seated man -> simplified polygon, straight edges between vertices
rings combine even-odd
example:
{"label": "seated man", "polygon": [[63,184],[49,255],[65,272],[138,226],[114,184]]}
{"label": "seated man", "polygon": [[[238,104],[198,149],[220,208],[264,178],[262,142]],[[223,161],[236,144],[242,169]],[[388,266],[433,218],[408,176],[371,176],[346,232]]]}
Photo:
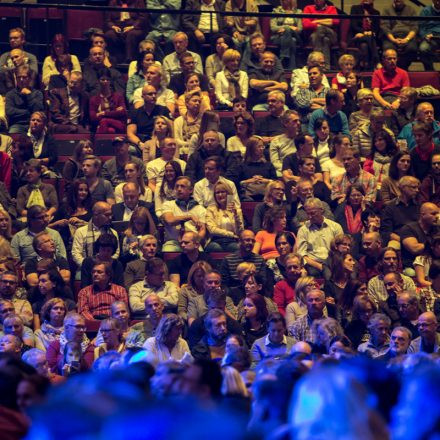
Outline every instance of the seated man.
{"label": "seated man", "polygon": [[148,178],[148,184],[153,193],[155,192],[156,188],[161,186],[163,179],[165,171],[165,167],[168,162],[173,160],[179,163],[183,172],[185,172],[186,166],[186,162],[182,160],[175,157],[176,156],[177,144],[176,139],[172,138],[165,138],[160,149],[160,157],[152,160],[148,161],[146,168],[146,174]]}
{"label": "seated man", "polygon": [[94,202],[101,201],[105,202],[111,205],[115,203],[114,191],[110,182],[98,176],[99,176],[101,168],[101,161],[98,157],[91,155],[84,156],[82,163],[82,170],[92,197]]}
{"label": "seated man", "polygon": [[433,130],[433,141],[436,146],[440,145],[440,122],[434,119],[434,109],[433,105],[429,102],[423,102],[418,104],[416,110],[415,119],[404,126],[400,132],[397,139],[406,140],[407,147],[410,151],[413,150],[416,144],[412,129],[414,125],[418,122],[424,122],[422,123],[432,124]]}
{"label": "seated man", "polygon": [[420,190],[420,198],[422,202],[426,202],[430,201],[440,206],[440,153],[436,153],[431,156],[431,167],[428,173],[421,183]]}
{"label": "seated man", "polygon": [[38,256],[33,247],[33,241],[35,236],[43,231],[48,233],[54,241],[56,250],[55,253],[56,257],[60,257],[67,258],[66,250],[62,239],[59,233],[56,231],[47,227],[49,223],[49,217],[46,208],[38,205],[34,205],[27,210],[27,227],[14,235],[11,242],[11,248],[14,257],[23,263],[28,259]]}
{"label": "seated man", "polygon": [[286,110],[281,119],[285,131],[280,135],[273,138],[270,144],[269,150],[270,154],[270,160],[274,166],[279,177],[282,177],[282,165],[284,158],[296,150],[295,139],[300,130],[300,119],[298,113],[293,110]]}
{"label": "seated man", "polygon": [[183,95],[186,90],[185,84],[185,80],[190,74],[194,73],[198,76],[200,85],[200,89],[207,92],[209,88],[209,83],[208,78],[204,75],[200,73],[196,72],[195,67],[196,64],[193,56],[191,52],[183,52],[179,57],[181,72],[176,74],[172,75],[168,86],[173,92],[179,96]]}
{"label": "seated man", "polygon": [[405,327],[399,326],[393,329],[391,333],[389,345],[389,349],[382,355],[375,358],[378,360],[388,362],[393,359],[406,355],[412,339],[410,330]]}
{"label": "seated man", "polygon": [[239,159],[238,154],[227,151],[220,143],[218,132],[213,130],[208,130],[203,135],[203,142],[200,148],[190,155],[187,162],[185,173],[194,183],[204,178],[205,172],[204,174],[205,160],[209,157],[214,156],[218,156],[223,159],[226,178],[234,182],[238,181],[237,171]]}
{"label": "seated man", "polygon": [[165,280],[166,272],[166,264],[159,258],[154,257],[148,260],[145,267],[145,279],[134,284],[129,289],[129,301],[131,310],[134,318],[146,317],[145,302],[146,298],[153,294],[157,295],[161,300],[168,311],[176,310],[178,299],[178,291],[176,286],[173,282]]}
{"label": "seated man", "polygon": [[363,170],[360,165],[360,154],[352,147],[349,148],[345,148],[342,155],[342,159],[346,172],[332,180],[332,191],[331,198],[339,203],[345,202],[346,193],[347,189],[352,185],[356,183],[361,184],[365,191],[364,201],[367,203],[373,203],[376,199],[376,179],[373,175]]}
{"label": "seated man", "polygon": [[69,283],[71,276],[69,264],[66,258],[56,255],[56,248],[55,243],[50,234],[44,231],[35,235],[32,245],[37,255],[35,257],[27,259],[24,268],[27,284],[31,287],[37,286],[38,282],[37,263],[43,259],[49,259],[54,261],[54,263],[63,279],[67,283]]}
{"label": "seated man", "polygon": [[[323,72],[325,68],[325,62],[324,53],[317,51],[313,51],[308,55],[307,60],[307,64],[303,68],[293,69],[291,77],[291,96],[294,100],[300,88],[308,88],[310,84],[309,83],[309,78],[308,71],[310,67],[318,66],[321,70]],[[323,87],[330,89],[330,85],[327,77],[323,73],[321,81]]]}
{"label": "seated man", "polygon": [[433,154],[440,154],[440,146],[434,145],[433,138],[433,127],[431,123],[418,122],[411,126],[415,141],[415,148],[410,152],[411,162],[415,177],[422,181],[429,173],[431,165],[431,158]]}
{"label": "seated man", "polygon": [[145,277],[145,270],[146,262],[152,258],[157,256],[158,247],[158,243],[156,237],[147,234],[141,237],[139,241],[139,247],[142,254],[141,258],[129,262],[126,266],[124,274],[124,285],[128,291],[131,285],[144,279]]}
{"label": "seated man", "polygon": [[69,342],[77,342],[81,347],[83,363],[85,368],[90,368],[94,360],[94,350],[95,346],[91,344],[85,333],[86,331],[86,326],[85,319],[79,314],[74,312],[70,312],[64,317],[63,327],[64,329],[59,338],[66,342],[62,344],[58,338],[48,346],[46,354],[47,360],[50,368],[53,373],[62,374],[64,365],[60,365],[64,358],[65,344]]}
{"label": "seated man", "polygon": [[418,323],[418,318],[421,312],[421,309],[419,305],[419,300],[416,294],[413,292],[403,290],[403,291],[398,294],[397,299],[397,306],[399,314],[399,323],[410,331],[410,340],[418,337],[419,333],[417,325]]}
{"label": "seated man", "polygon": [[397,66],[398,55],[396,51],[392,49],[388,49],[383,54],[382,62],[384,66],[374,71],[372,79],[372,87],[375,100],[383,107],[387,109],[396,110],[398,109],[400,104],[399,95],[400,92],[403,87],[409,87],[410,85],[409,77],[407,72]]}
{"label": "seated man", "polygon": [[183,176],[177,179],[175,184],[176,200],[166,201],[163,205],[163,213],[161,219],[165,226],[165,242],[162,248],[162,252],[180,252],[179,235],[184,231],[192,231],[197,233],[202,241],[205,239],[206,233],[205,216],[206,212],[205,208],[199,205],[192,199],[193,187],[190,178]]}
{"label": "seated man", "polygon": [[384,35],[383,42],[383,52],[389,49],[393,49],[399,52],[398,66],[406,71],[409,66],[416,57],[417,49],[417,41],[418,21],[398,20],[402,16],[417,16],[416,11],[409,1],[405,0],[393,0],[391,4],[383,9],[383,15],[397,17],[391,20],[381,20],[381,27]]}
{"label": "seated man", "polygon": [[[152,65],[147,68],[146,77],[146,84],[152,85],[156,89],[157,93],[156,100],[156,104],[162,106],[167,107],[170,112],[170,114],[174,114],[175,110],[175,99],[173,91],[163,85],[164,80],[163,75],[162,68],[156,65]],[[135,109],[142,107],[144,105],[144,101],[142,95],[143,87],[139,87],[134,91],[133,96],[133,105]]]}
{"label": "seated man", "polygon": [[[117,232],[110,227],[112,216],[111,205],[105,202],[96,202],[93,206],[92,210],[93,214],[91,219],[88,224],[77,229],[73,237],[72,252],[73,261],[80,267],[86,257],[94,256],[94,244],[101,234],[110,232],[118,238]],[[119,244],[117,250],[112,258],[118,259],[119,255]]]}
{"label": "seated man", "polygon": [[4,318],[3,323],[3,333],[6,335],[13,335],[19,338],[23,344],[22,351],[23,352],[30,348],[35,346],[35,339],[33,333],[29,336],[25,330],[24,321],[16,314],[11,314]]}
{"label": "seated man", "polygon": [[177,32],[172,39],[174,47],[174,51],[166,56],[163,60],[163,69],[166,78],[166,82],[169,83],[172,76],[181,73],[181,66],[179,58],[181,54],[185,52],[189,52],[193,57],[195,64],[195,72],[203,74],[203,66],[202,61],[200,55],[194,52],[187,51],[188,45],[188,36],[183,32]]}
{"label": "seated man", "polygon": [[299,228],[297,238],[297,253],[304,258],[306,269],[310,275],[320,277],[322,276],[323,264],[327,258],[329,253],[332,240],[338,235],[343,233],[342,227],[337,223],[324,217],[324,210],[321,200],[314,198],[309,198],[303,205],[309,219]]}
{"label": "seated man", "polygon": [[272,91],[277,91],[286,92],[288,88],[288,85],[284,78],[284,71],[280,70],[276,71],[275,66],[276,56],[271,52],[266,52],[261,53],[259,67],[256,69],[252,69],[249,73],[249,82],[250,92],[249,101],[253,111],[267,111],[268,107],[267,103],[268,93]]}
{"label": "seated man", "polygon": [[195,201],[205,208],[215,203],[214,192],[214,187],[217,182],[221,182],[227,185],[231,190],[235,205],[240,207],[240,202],[235,183],[228,179],[220,175],[224,172],[223,165],[223,159],[218,156],[209,156],[204,162],[204,171],[205,177],[195,183],[193,195]]}
{"label": "seated man", "polygon": [[432,17],[432,20],[428,21],[421,21],[419,24],[419,35],[422,39],[419,47],[420,57],[420,61],[423,63],[425,71],[433,71],[434,69],[433,63],[436,58],[435,54],[440,47],[438,39],[440,38],[440,26],[437,21],[440,16],[440,0],[433,0],[431,5],[424,6],[420,12],[420,17]]}
{"label": "seated man", "polygon": [[144,320],[131,326],[126,337],[126,345],[129,346],[142,347],[146,340],[150,337],[155,336],[156,330],[164,313],[164,304],[160,297],[156,293],[151,293],[145,300],[145,308],[146,316]]}
{"label": "seated man", "polygon": [[0,353],[8,353],[18,360],[21,358],[22,348],[23,348],[23,344],[22,340],[18,337],[11,334],[5,334],[0,337]]}
{"label": "seated man", "polygon": [[6,94],[5,101],[6,114],[9,124],[9,133],[20,133],[25,134],[27,132],[31,115],[35,112],[44,110],[43,94],[40,90],[36,90],[31,87],[30,67],[22,65],[16,69],[16,88],[10,91]]}
{"label": "seated man", "polygon": [[408,353],[416,353],[420,352],[431,353],[440,353],[440,335],[437,331],[438,322],[436,316],[431,312],[425,312],[420,315],[418,319],[418,327],[420,336],[412,341],[408,350]]}
{"label": "seated man", "polygon": [[[250,74],[252,70],[257,70],[261,65],[261,58],[262,54],[266,51],[266,43],[264,37],[261,33],[257,32],[250,36],[249,41],[249,47],[247,47],[242,57],[240,65],[240,69]],[[274,61],[273,74],[277,76],[279,72],[283,72],[283,68],[281,62],[278,57],[274,56]]]}
{"label": "seated man", "polygon": [[199,250],[200,246],[200,238],[196,232],[185,232],[180,239],[180,247],[182,248],[182,252],[179,256],[167,262],[170,281],[174,282],[179,289],[180,286],[187,283],[189,272],[193,264],[197,261],[205,261],[210,262],[209,255]]}
{"label": "seated man", "polygon": [[20,317],[23,321],[24,325],[32,327],[33,323],[33,316],[32,307],[28,300],[22,299],[17,298],[15,294],[18,286],[18,278],[15,272],[7,271],[0,274],[0,298],[3,300],[10,301],[13,305],[14,313]]}
{"label": "seated man", "polygon": [[384,354],[388,351],[390,344],[389,345],[390,337],[390,331],[391,321],[389,317],[381,313],[377,313],[372,315],[367,325],[370,335],[369,341],[363,343],[358,346],[358,352],[363,353],[372,358],[376,358]]}
{"label": "seated man", "polygon": [[[24,51],[25,41],[25,31],[21,28],[14,28],[9,30],[9,42],[11,50],[18,49],[23,50],[25,58],[25,63],[36,73],[38,73],[38,63],[37,58],[33,54]],[[14,69],[15,65],[11,58],[11,52],[4,52],[0,57],[0,69],[3,70]]]}
{"label": "seated man", "polygon": [[330,89],[325,96],[325,107],[314,110],[310,116],[308,126],[308,131],[310,135],[315,136],[314,126],[315,122],[318,118],[323,118],[327,120],[331,133],[336,134],[341,134],[350,135],[347,116],[341,110],[344,105],[344,95],[339,91],[334,89]]}
{"label": "seated man", "polygon": [[380,235],[378,232],[364,232],[362,235],[362,246],[364,254],[359,260],[358,269],[358,276],[360,281],[365,283],[374,276],[379,275],[378,265],[382,247],[382,243]]}
{"label": "seated man", "polygon": [[98,95],[100,92],[100,88],[99,77],[101,76],[100,72],[107,69],[110,76],[110,84],[114,92],[119,92],[125,97],[125,84],[119,71],[112,67],[108,67],[104,64],[105,52],[103,48],[99,46],[92,46],[89,51],[89,57],[85,61],[83,67],[83,75],[85,90],[90,96]]}
{"label": "seated man", "polygon": [[145,141],[151,139],[154,126],[154,120],[156,116],[164,116],[169,117],[169,111],[167,107],[157,104],[157,91],[153,85],[145,84],[142,89],[142,97],[144,102],[143,106],[132,111],[129,118],[129,122],[127,126],[127,137],[130,142],[138,147],[139,153],[144,147]]}
{"label": "seated man", "polygon": [[282,115],[284,114],[285,100],[285,94],[282,92],[277,90],[275,91],[270,91],[267,95],[267,109],[270,113],[268,115],[261,118],[257,118],[255,121],[255,125],[254,130],[256,135],[260,136],[266,145],[270,144],[274,137],[283,133]]}
{"label": "seated man", "polygon": [[102,262],[97,260],[93,266],[92,271],[92,276],[93,284],[81,289],[78,294],[78,313],[82,315],[86,320],[101,320],[111,316],[111,304],[116,301],[122,301],[128,304],[128,298],[127,293],[124,287],[112,283],[112,278],[113,272],[110,264],[106,262]]}
{"label": "seated man", "polygon": [[135,162],[140,166],[140,170],[143,176],[145,175],[145,166],[140,158],[130,155],[129,152],[129,142],[127,138],[117,137],[113,140],[112,145],[115,153],[115,157],[109,159],[103,164],[101,174],[103,178],[111,182],[111,183],[114,188],[119,184],[126,181],[125,174],[125,165],[129,162]]}
{"label": "seated man", "polygon": [[51,130],[55,133],[88,133],[87,125],[88,119],[89,100],[87,95],[84,90],[82,72],[72,71],[67,82],[67,87],[53,88],[49,90],[49,106],[50,124]]}
{"label": "seated man", "polygon": [[[295,139],[296,152],[288,155],[283,159],[282,174],[282,178],[286,183],[292,181],[297,183],[300,179],[299,175],[300,159],[312,156],[314,149],[314,140],[312,136],[306,135],[298,135]],[[315,157],[315,177],[322,181],[321,168],[318,159]]]}
{"label": "seated man", "polygon": [[295,103],[297,106],[302,117],[303,124],[308,122],[309,114],[315,110],[324,108],[326,100],[325,100],[327,93],[331,88],[325,86],[323,82],[323,74],[320,66],[313,64],[308,67],[308,73],[309,83],[308,87],[300,87],[294,98]]}
{"label": "seated man", "polygon": [[[329,70],[331,63],[331,46],[337,43],[338,37],[339,19],[329,18],[316,19],[314,18],[303,18],[303,30],[307,32],[311,33],[310,38],[314,51],[319,51],[323,53],[327,70]],[[332,5],[328,5],[326,1],[318,0],[314,0],[314,5],[309,5],[305,6],[303,12],[306,14],[339,15],[336,7]]]}

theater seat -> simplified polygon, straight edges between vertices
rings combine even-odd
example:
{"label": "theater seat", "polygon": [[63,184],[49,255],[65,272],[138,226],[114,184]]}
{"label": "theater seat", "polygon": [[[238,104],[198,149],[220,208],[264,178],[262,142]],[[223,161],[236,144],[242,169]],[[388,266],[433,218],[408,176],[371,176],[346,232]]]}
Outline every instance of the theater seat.
{"label": "theater seat", "polygon": [[86,133],[82,134],[54,134],[53,137],[57,145],[57,151],[59,155],[64,156],[71,156],[77,143],[81,140],[92,140],[91,133]]}
{"label": "theater seat", "polygon": [[425,86],[430,85],[435,88],[440,90],[440,79],[439,72],[434,71],[420,72],[412,72],[408,72],[411,86],[417,88]]}
{"label": "theater seat", "polygon": [[248,226],[252,226],[252,223],[254,212],[256,205],[260,202],[242,202],[241,205],[242,210],[245,222]]}
{"label": "theater seat", "polygon": [[94,139],[95,151],[96,156],[114,156],[115,152],[112,146],[113,140],[117,137],[124,137],[127,135],[124,133],[120,134],[96,134]]}

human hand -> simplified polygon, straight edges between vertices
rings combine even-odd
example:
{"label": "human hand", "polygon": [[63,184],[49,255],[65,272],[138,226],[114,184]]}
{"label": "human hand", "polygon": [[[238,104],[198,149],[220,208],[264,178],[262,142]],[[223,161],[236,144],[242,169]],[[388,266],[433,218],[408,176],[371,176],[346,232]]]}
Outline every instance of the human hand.
{"label": "human hand", "polygon": [[194,32],[194,34],[198,41],[201,43],[205,42],[205,37],[203,33],[203,32],[198,29],[197,28]]}
{"label": "human hand", "polygon": [[426,40],[429,41],[433,38],[433,34],[427,34],[425,37]]}
{"label": "human hand", "polygon": [[125,27],[123,30],[123,33],[126,33],[134,29],[134,26],[127,26],[129,27]]}
{"label": "human hand", "polygon": [[112,26],[112,29],[117,33],[121,33],[121,28],[117,26]]}
{"label": "human hand", "polygon": [[283,27],[278,29],[277,33],[281,34],[285,32],[285,28]]}
{"label": "human hand", "polygon": [[27,88],[23,88],[22,90],[21,88],[21,94],[27,95],[31,94],[31,90]]}
{"label": "human hand", "polygon": [[362,33],[358,33],[356,34],[355,34],[354,38],[356,39],[361,38],[365,35]]}

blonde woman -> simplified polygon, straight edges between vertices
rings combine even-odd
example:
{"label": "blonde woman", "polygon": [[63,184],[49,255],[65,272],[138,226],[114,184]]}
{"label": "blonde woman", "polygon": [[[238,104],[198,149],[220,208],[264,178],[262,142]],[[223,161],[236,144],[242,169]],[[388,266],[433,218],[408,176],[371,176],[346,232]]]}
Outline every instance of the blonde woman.
{"label": "blonde woman", "polygon": [[[154,126],[151,139],[144,143],[142,150],[142,159],[145,165],[152,160],[156,159],[157,152],[162,146],[164,139],[168,137],[173,137],[174,129],[172,121],[164,116],[157,116],[154,120]],[[176,157],[178,157],[178,153],[176,151]]]}
{"label": "blonde woman", "polygon": [[197,73],[192,73],[185,77],[185,92],[177,98],[176,102],[180,116],[186,115],[187,111],[187,95],[192,96],[190,92],[198,92],[201,100],[199,111],[200,113],[204,113],[206,110],[210,110],[211,108],[210,98],[208,92],[201,90],[199,77]]}
{"label": "blonde woman", "polygon": [[10,244],[12,237],[12,223],[10,215],[4,210],[0,208],[0,257],[12,257],[12,250]]}
{"label": "blonde woman", "polygon": [[305,276],[299,278],[296,283],[294,291],[295,293],[295,300],[291,302],[286,306],[285,313],[286,324],[288,328],[298,319],[306,315],[307,313],[307,309],[305,301],[305,297],[308,292],[313,289],[317,288],[317,283],[314,277],[309,276]]}
{"label": "blonde woman", "polygon": [[359,110],[354,112],[350,114],[349,121],[349,128],[351,133],[353,133],[362,125],[369,122],[371,114],[373,107],[374,98],[372,90],[368,88],[362,88],[358,90],[356,98],[359,106]]}
{"label": "blonde woman", "polygon": [[223,396],[236,397],[249,398],[249,394],[245,384],[240,374],[234,367],[230,366],[226,366],[222,368],[222,375],[223,379],[222,383],[221,392]]}
{"label": "blonde woman", "polygon": [[243,215],[240,207],[228,201],[228,196],[232,196],[232,191],[228,184],[221,182],[217,182],[214,186],[214,196],[215,204],[208,206],[206,214],[206,224],[211,237],[211,241],[205,249],[209,252],[234,252],[238,250],[238,239],[240,234],[244,229],[244,224]]}
{"label": "blonde woman", "polygon": [[233,107],[233,100],[237,98],[247,99],[248,95],[248,76],[245,71],[239,70],[239,66],[241,58],[241,53],[234,49],[227,49],[223,55],[223,59],[224,69],[217,73],[215,83],[215,92],[219,109],[229,109]]}
{"label": "blonde woman", "polygon": [[283,181],[278,180],[274,180],[267,184],[263,200],[264,201],[256,205],[254,212],[252,223],[252,230],[256,232],[262,229],[262,226],[265,213],[270,209],[277,206],[280,207],[284,207],[287,205],[285,201],[285,185]]}
{"label": "blonde woman", "polygon": [[94,359],[96,360],[105,353],[109,351],[115,351],[121,353],[125,351],[125,341],[122,334],[122,330],[120,322],[114,318],[108,318],[101,321],[99,330],[102,336],[104,342],[94,348]]}

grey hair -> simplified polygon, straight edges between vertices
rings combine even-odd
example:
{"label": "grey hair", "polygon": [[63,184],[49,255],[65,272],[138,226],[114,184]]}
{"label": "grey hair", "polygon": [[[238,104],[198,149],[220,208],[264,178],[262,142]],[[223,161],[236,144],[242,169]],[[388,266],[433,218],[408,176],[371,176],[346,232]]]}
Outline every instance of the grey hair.
{"label": "grey hair", "polygon": [[38,361],[38,358],[42,356],[46,359],[46,354],[43,350],[36,348],[31,348],[22,355],[22,360],[26,363],[34,367],[35,367]]}
{"label": "grey hair", "polygon": [[400,331],[407,334],[409,340],[411,341],[412,337],[412,333],[411,332],[408,328],[401,326],[397,326],[392,330],[391,334],[395,332],[396,331]]}
{"label": "grey hair", "polygon": [[304,204],[304,208],[311,207],[315,207],[319,208],[323,210],[323,205],[321,200],[317,198],[313,197],[314,198],[307,199]]}
{"label": "grey hair", "polygon": [[368,329],[370,329],[376,327],[380,322],[384,322],[385,323],[389,326],[391,326],[391,320],[387,315],[380,313],[376,313],[371,316],[371,317],[368,324]]}
{"label": "grey hair", "polygon": [[182,318],[175,314],[170,313],[163,316],[160,321],[157,328],[156,333],[156,338],[159,343],[164,343],[166,338],[172,329],[177,326],[182,329],[184,324]]}

